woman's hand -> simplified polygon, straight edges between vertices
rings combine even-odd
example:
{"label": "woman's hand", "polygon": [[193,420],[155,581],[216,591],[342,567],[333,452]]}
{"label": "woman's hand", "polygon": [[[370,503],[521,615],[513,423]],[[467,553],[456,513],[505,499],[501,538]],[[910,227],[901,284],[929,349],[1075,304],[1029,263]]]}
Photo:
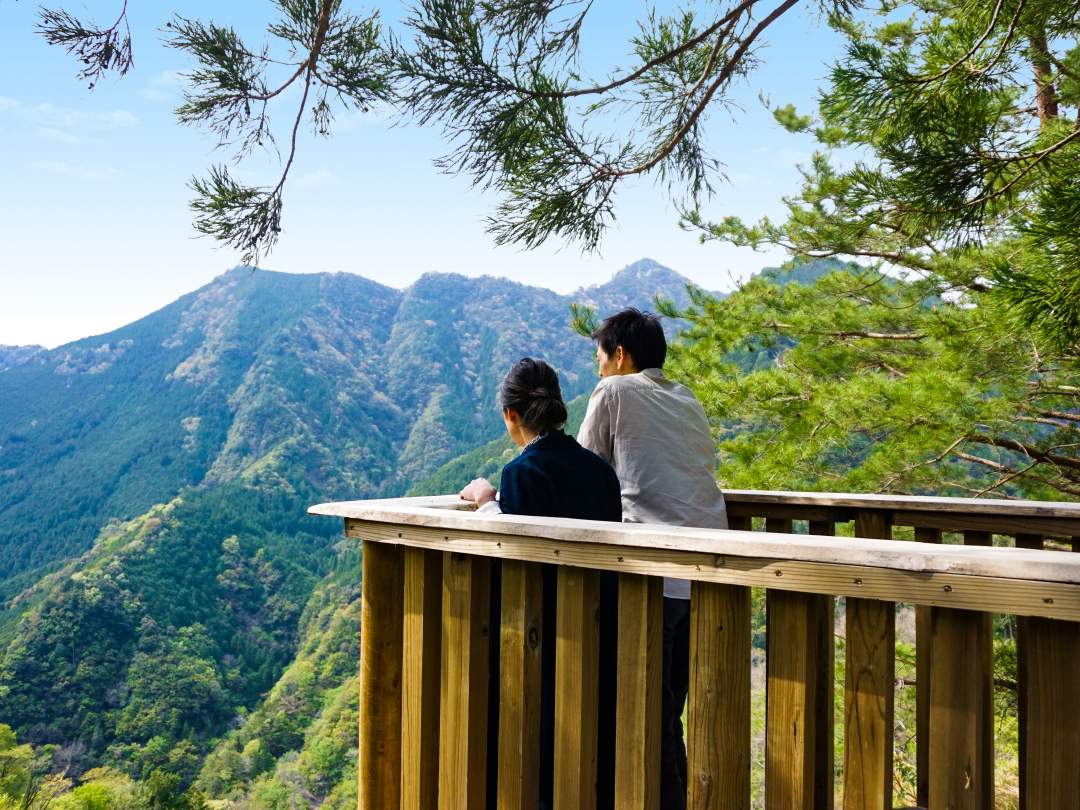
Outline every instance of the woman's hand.
{"label": "woman's hand", "polygon": [[484,504],[495,500],[496,490],[485,478],[476,478],[459,493],[459,497],[464,500],[474,502],[479,506],[483,506]]}

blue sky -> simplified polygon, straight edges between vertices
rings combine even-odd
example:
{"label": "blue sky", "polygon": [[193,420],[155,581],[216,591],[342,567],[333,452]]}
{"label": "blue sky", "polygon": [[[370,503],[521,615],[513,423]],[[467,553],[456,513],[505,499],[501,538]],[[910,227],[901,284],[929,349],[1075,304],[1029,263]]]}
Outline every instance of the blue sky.
{"label": "blue sky", "polygon": [[[257,42],[274,9],[264,0],[228,4],[178,1],[175,5],[131,0],[129,13],[135,42],[135,68],[125,79],[107,78],[91,92],[75,78],[76,62],[32,32],[38,4],[24,0],[0,0],[0,213],[0,344],[58,344],[119,327],[198,287],[239,262],[237,254],[196,237],[190,223],[188,178],[225,157],[205,131],[179,126],[172,115],[181,91],[180,73],[191,66],[182,55],[161,45],[160,31],[171,8],[192,17],[230,24]],[[552,243],[533,251],[494,247],[482,223],[497,199],[470,188],[468,180],[441,175],[431,162],[447,149],[437,130],[391,125],[385,116],[345,115],[328,141],[305,136],[286,192],[284,228],[279,245],[261,265],[286,272],[346,271],[402,288],[427,271],[500,275],[565,292],[605,280],[628,263],[648,255],[709,289],[725,289],[760,268],[784,257],[699,242],[677,228],[677,215],[664,190],[646,178],[620,190],[616,203],[617,220],[597,254],[583,255],[577,247]],[[757,99],[760,92],[808,111],[839,45],[807,1],[804,12],[792,11],[769,36],[760,67],[738,90],[741,112],[713,111],[709,125],[710,145],[730,177],[704,209],[712,217],[734,214],[749,219],[781,213],[780,198],[797,187],[797,164],[808,160],[813,143],[782,131]],[[583,35],[585,73],[601,79],[614,67],[630,65],[628,41],[647,5],[597,0]],[[74,0],[63,7],[101,22],[114,17],[121,1]],[[256,184],[277,180],[275,161],[261,157],[246,164],[239,175]],[[402,13],[399,3],[381,3],[384,20],[392,26]],[[358,12],[369,7],[346,0]],[[660,12],[676,6],[659,2]]]}

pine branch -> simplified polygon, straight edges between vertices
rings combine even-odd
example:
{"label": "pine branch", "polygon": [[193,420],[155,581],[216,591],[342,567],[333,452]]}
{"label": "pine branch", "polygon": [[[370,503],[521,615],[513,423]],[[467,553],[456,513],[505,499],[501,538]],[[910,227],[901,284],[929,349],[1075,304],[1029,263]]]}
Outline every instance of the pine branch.
{"label": "pine branch", "polygon": [[35,29],[51,45],[62,47],[84,65],[77,74],[80,80],[87,81],[91,91],[106,72],[115,71],[122,78],[134,65],[130,27],[127,16],[127,0],[125,0],[115,21],[107,28],[100,28],[91,23],[84,23],[63,9],[40,9],[39,16]]}

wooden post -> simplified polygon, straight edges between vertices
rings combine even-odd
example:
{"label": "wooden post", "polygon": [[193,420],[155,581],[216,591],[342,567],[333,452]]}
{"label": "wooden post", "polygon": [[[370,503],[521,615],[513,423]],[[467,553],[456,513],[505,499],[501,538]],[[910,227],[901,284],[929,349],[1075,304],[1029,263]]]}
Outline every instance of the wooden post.
{"label": "wooden post", "polygon": [[[832,808],[832,705],[833,652],[832,637],[832,598],[814,594],[769,590],[767,594],[767,653],[765,805],[769,810]],[[791,520],[766,519],[766,531],[791,532]],[[816,523],[810,528],[813,534],[832,534],[833,523]]]}
{"label": "wooden post", "polygon": [[619,810],[660,810],[660,762],[663,647],[663,578],[621,573],[619,577],[619,599],[615,758],[615,807]]}
{"label": "wooden post", "polygon": [[509,560],[502,562],[502,599],[501,603],[498,777],[498,810],[536,810],[539,798],[541,679],[543,582],[540,564]]}
{"label": "wooden post", "polygon": [[[1030,680],[1027,674],[1027,665],[1029,654],[1027,650],[1028,628],[1029,618],[1017,615],[1016,620],[1017,629],[1016,644],[1017,666],[1018,761],[1018,769],[1019,783],[1021,787],[1019,799],[1019,810],[1027,810],[1027,792],[1024,788],[1027,784],[1026,765],[1028,736],[1025,732],[1027,721],[1027,699]],[[1019,533],[1015,535],[1015,548],[1040,549],[1044,548],[1044,538],[1039,534]]]}
{"label": "wooden post", "polygon": [[436,810],[438,805],[439,716],[442,585],[443,553],[415,548],[404,548],[404,616],[402,682],[403,705],[402,712],[402,754],[401,805],[404,810]]}
{"label": "wooden post", "polygon": [[[823,676],[817,678],[817,690],[813,704],[816,715],[814,726],[816,732],[815,747],[814,808],[832,808],[834,804],[835,758],[835,714],[834,710],[835,674],[835,600],[833,596],[816,595],[817,603],[815,610],[818,616],[818,648],[816,653]],[[834,536],[836,524],[831,521],[810,521],[809,534],[819,536]]]}
{"label": "wooden post", "polygon": [[1038,618],[1027,619],[1022,689],[1026,695],[1026,709],[1020,729],[1025,761],[1021,773],[1021,800],[1026,810],[1044,810],[1080,807],[1080,623]]}
{"label": "wooden post", "polygon": [[986,613],[938,608],[931,608],[931,655],[929,743],[929,807],[959,810],[979,810],[993,806],[993,727],[992,616]]}
{"label": "wooden post", "polygon": [[750,517],[739,515],[728,515],[728,520],[729,528],[735,530],[748,531],[752,530],[752,520]]}
{"label": "wooden post", "polygon": [[[845,747],[844,788],[844,810],[892,810],[895,629],[895,603],[855,598],[847,598],[846,604]],[[856,537],[875,538],[891,538],[890,522],[885,512],[857,511],[855,531]]]}
{"label": "wooden post", "polygon": [[486,789],[486,752],[489,662],[490,560],[481,557],[445,552],[443,561],[442,608],[441,693],[439,739],[439,810],[484,810]]}
{"label": "wooden post", "polygon": [[688,810],[747,810],[750,806],[750,591],[748,587],[696,582],[692,586],[691,617],[691,661],[688,718]]}
{"label": "wooden post", "polygon": [[598,647],[599,571],[560,565],[558,572],[556,650],[554,801],[555,810],[596,810],[597,755]]}
{"label": "wooden post", "polygon": [[399,805],[401,781],[403,584],[403,559],[400,547],[365,541],[363,549],[361,620],[362,625],[359,711],[360,735],[358,761],[358,786],[359,810],[378,810]]}
{"label": "wooden post", "polygon": [[[919,604],[916,608],[916,793],[918,806],[927,807],[929,800],[929,771],[930,765],[929,750],[930,684],[931,670],[931,607]],[[915,541],[941,544],[941,529],[918,527],[915,530]]]}

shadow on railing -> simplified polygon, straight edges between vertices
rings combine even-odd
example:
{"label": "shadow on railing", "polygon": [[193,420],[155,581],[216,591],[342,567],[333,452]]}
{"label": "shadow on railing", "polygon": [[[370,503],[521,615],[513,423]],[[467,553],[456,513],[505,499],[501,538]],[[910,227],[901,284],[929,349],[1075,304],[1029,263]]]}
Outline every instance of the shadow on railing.
{"label": "shadow on railing", "polygon": [[[994,804],[993,614],[1017,615],[1020,798],[1024,810],[1080,808],[1080,558],[1062,550],[1079,546],[1080,504],[725,490],[732,530],[707,530],[531,517],[472,515],[456,496],[322,504],[309,511],[344,518],[346,535],[364,539],[359,768],[361,808],[483,808],[490,745],[497,745],[498,808],[536,808],[538,791],[542,563],[557,564],[555,809],[586,810],[595,806],[597,734],[597,612],[600,570],[619,573],[615,807],[659,808],[659,729],[663,575],[693,580],[687,741],[690,809],[750,807],[751,642],[750,587],[767,588],[765,807],[826,809],[834,803],[834,597],[846,597],[842,791],[844,808],[892,809],[895,602],[916,606],[917,794],[921,807],[989,809]],[[492,558],[502,560],[499,640],[498,737],[487,738],[489,595]],[[854,521],[854,537],[835,537],[836,526]],[[993,547],[994,535],[1012,539],[1013,547]],[[749,533],[761,517],[766,531]]]}

